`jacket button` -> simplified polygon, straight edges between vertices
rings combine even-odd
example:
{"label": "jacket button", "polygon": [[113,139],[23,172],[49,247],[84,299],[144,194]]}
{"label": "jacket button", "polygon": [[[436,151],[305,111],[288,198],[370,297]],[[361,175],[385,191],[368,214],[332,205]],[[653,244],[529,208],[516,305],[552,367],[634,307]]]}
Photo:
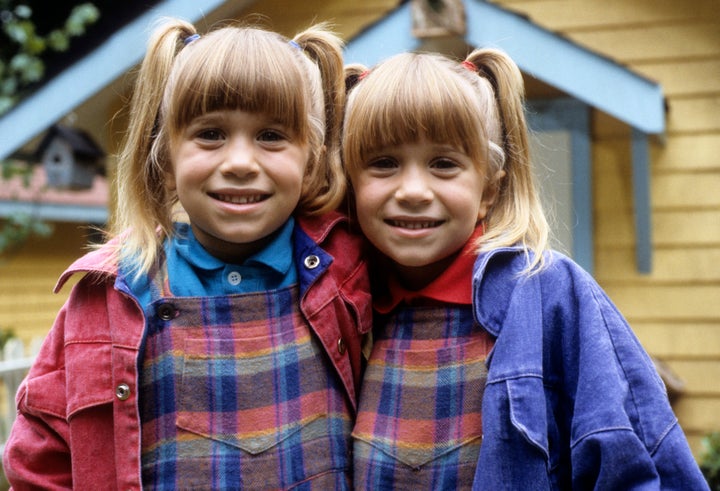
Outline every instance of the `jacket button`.
{"label": "jacket button", "polygon": [[159,318],[165,321],[172,320],[176,315],[176,311],[173,305],[169,303],[164,303],[159,305],[157,309],[157,314]]}
{"label": "jacket button", "polygon": [[124,383],[120,383],[116,388],[115,392],[116,396],[119,400],[123,401],[127,400],[130,396],[130,386]]}
{"label": "jacket button", "polygon": [[313,269],[317,268],[320,264],[320,260],[318,256],[316,255],[309,255],[304,259],[304,263],[305,267],[309,269]]}
{"label": "jacket button", "polygon": [[339,338],[337,342],[337,346],[338,352],[342,355],[344,355],[346,351],[346,345],[343,338]]}

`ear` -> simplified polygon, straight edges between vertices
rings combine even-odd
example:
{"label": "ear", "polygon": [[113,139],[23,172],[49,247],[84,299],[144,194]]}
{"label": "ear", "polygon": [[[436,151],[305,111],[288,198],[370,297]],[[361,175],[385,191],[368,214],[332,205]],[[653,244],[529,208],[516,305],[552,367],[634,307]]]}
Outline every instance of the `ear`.
{"label": "ear", "polygon": [[483,190],[478,215],[478,221],[485,219],[490,209],[497,199],[499,195],[501,187],[501,181],[507,173],[503,170],[499,170],[489,179],[487,184]]}

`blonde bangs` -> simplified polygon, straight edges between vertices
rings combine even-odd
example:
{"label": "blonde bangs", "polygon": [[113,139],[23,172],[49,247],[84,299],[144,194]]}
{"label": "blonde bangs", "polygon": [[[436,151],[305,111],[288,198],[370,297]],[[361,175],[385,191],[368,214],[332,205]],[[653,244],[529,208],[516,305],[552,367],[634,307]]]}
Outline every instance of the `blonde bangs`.
{"label": "blonde bangs", "polygon": [[478,104],[473,95],[472,88],[461,72],[447,71],[448,61],[431,56],[407,53],[395,56],[391,63],[382,64],[366,76],[351,92],[348,100],[345,124],[344,151],[345,163],[350,169],[355,168],[381,149],[407,143],[413,143],[425,138],[437,143],[452,145],[480,162],[485,162],[487,155],[487,146],[485,132],[477,116]]}
{"label": "blonde bangs", "polygon": [[305,84],[309,83],[292,57],[297,56],[281,37],[270,33],[260,37],[250,29],[220,29],[189,45],[179,54],[166,93],[170,97],[164,101],[164,118],[171,135],[176,135],[195,118],[209,112],[223,110],[240,110],[252,113],[263,113],[292,130],[301,141],[307,141],[310,131],[308,115],[311,111],[310,102],[305,96],[309,91],[306,87],[297,87],[298,83]]}

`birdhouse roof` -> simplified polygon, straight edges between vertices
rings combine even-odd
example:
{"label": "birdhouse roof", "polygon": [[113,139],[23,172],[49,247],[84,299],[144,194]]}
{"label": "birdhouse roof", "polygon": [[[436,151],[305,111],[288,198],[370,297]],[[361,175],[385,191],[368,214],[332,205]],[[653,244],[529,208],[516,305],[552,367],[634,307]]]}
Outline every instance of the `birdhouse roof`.
{"label": "birdhouse roof", "polygon": [[53,125],[48,131],[41,141],[36,152],[36,159],[41,160],[51,142],[58,138],[62,139],[68,143],[75,155],[88,159],[98,159],[104,157],[105,153],[101,147],[84,131],[76,128],[71,128],[58,125]]}

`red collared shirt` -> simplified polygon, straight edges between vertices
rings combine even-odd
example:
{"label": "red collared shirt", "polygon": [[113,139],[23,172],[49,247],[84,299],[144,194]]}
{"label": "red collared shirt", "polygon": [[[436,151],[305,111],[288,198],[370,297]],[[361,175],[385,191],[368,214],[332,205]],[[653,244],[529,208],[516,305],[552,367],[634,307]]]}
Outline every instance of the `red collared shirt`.
{"label": "red collared shirt", "polygon": [[419,290],[410,290],[402,286],[397,277],[393,273],[388,276],[388,294],[374,299],[373,307],[377,312],[385,314],[390,312],[403,302],[408,304],[426,300],[465,305],[472,305],[472,273],[474,262],[477,257],[476,242],[483,232],[483,228],[480,224],[475,230],[453,262],[435,279],[431,283]]}

